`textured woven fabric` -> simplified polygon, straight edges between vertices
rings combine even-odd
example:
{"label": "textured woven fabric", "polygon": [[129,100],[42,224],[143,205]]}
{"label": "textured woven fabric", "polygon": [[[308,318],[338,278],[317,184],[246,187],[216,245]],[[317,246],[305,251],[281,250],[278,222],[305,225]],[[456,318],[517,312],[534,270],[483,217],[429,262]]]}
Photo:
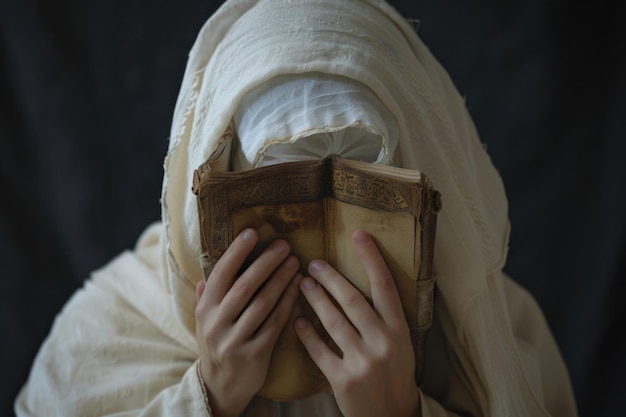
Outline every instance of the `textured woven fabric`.
{"label": "textured woven fabric", "polygon": [[[322,73],[342,76],[367,85],[393,115],[397,124],[399,142],[393,159],[401,166],[425,171],[443,197],[443,209],[439,216],[435,260],[443,328],[485,415],[549,415],[541,394],[541,382],[532,378],[512,328],[504,297],[502,267],[506,258],[509,228],[505,192],[500,178],[483,148],[463,101],[446,73],[406,21],[384,2],[339,1],[241,2],[228,3],[203,29],[191,52],[176,110],[166,168],[166,180],[163,193],[164,217],[168,230],[169,283],[177,305],[188,305],[193,299],[192,287],[201,277],[197,260],[199,253],[198,232],[195,226],[196,206],[192,195],[182,192],[188,190],[193,170],[211,155],[246,92],[276,76],[285,74]],[[179,319],[192,330],[193,318],[179,307]],[[571,401],[564,399],[568,411],[572,408]],[[564,386],[568,387],[567,376],[563,372]]]}
{"label": "textured woven fabric", "polygon": [[[57,404],[57,415],[211,415],[196,371],[197,347],[195,340],[195,284],[203,278],[198,261],[200,249],[195,196],[190,191],[194,170],[218,148],[226,129],[231,126],[241,102],[249,92],[280,75],[319,74],[342,77],[367,87],[394,122],[387,132],[377,131],[383,144],[397,134],[397,145],[389,157],[397,165],[425,172],[443,196],[443,208],[439,215],[435,256],[435,269],[439,294],[434,328],[428,342],[426,373],[422,394],[422,416],[440,416],[460,414],[495,416],[572,416],[576,414],[566,369],[546,324],[533,299],[500,272],[506,258],[508,236],[507,203],[501,180],[481,144],[463,102],[450,79],[404,19],[383,1],[317,0],[266,1],[236,0],[227,2],[203,27],[191,52],[174,115],[162,195],[163,224],[147,231],[134,253],[126,253],[96,274],[88,285],[68,303],[38,355],[29,380],[17,401],[18,415],[55,415],[48,405]],[[245,414],[251,416],[331,417],[340,415],[331,395],[322,395],[300,402],[275,404],[256,398]],[[294,138],[309,129],[308,122],[292,126]]]}

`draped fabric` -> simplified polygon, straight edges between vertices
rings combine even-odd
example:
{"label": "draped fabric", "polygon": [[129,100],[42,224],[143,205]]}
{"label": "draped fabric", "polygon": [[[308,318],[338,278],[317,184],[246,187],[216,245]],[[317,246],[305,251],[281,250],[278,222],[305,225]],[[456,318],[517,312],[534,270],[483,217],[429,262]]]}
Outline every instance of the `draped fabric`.
{"label": "draped fabric", "polygon": [[[169,284],[178,308],[179,319],[193,332],[193,316],[184,306],[193,305],[193,285],[200,279],[198,231],[195,224],[196,208],[194,197],[187,192],[193,171],[215,150],[241,99],[249,90],[278,75],[317,72],[344,76],[367,85],[396,118],[400,144],[394,158],[401,166],[425,171],[443,196],[444,207],[439,217],[435,256],[437,283],[441,296],[445,331],[471,380],[482,408],[500,416],[514,410],[521,415],[545,415],[546,411],[528,378],[510,326],[503,297],[501,269],[505,261],[508,237],[507,204],[501,180],[483,149],[461,98],[447,75],[407,23],[384,2],[246,2],[227,3],[203,28],[192,50],[175,112],[163,193],[164,210],[163,216],[168,232]],[[489,335],[499,334],[495,343]]]}
{"label": "draped fabric", "polygon": [[232,170],[240,170],[284,162],[306,159],[318,159],[333,153],[341,155],[345,158],[387,164],[392,163],[391,158],[396,148],[398,139],[393,117],[372,92],[364,85],[346,78],[318,73],[277,76],[248,92],[242,99],[233,119],[233,125],[239,139],[237,148],[233,153]]}
{"label": "draped fabric", "polygon": [[[397,165],[425,172],[443,196],[443,208],[439,216],[435,253],[435,271],[438,289],[437,320],[431,339],[422,399],[422,415],[446,415],[453,412],[500,416],[576,415],[567,373],[554,341],[534,301],[502,273],[508,241],[507,201],[502,183],[481,143],[463,102],[448,76],[410,26],[399,14],[383,1],[316,0],[266,1],[238,0],[228,2],[204,25],[191,52],[174,114],[162,192],[163,225],[148,231],[133,254],[124,255],[102,270],[84,290],[69,303],[40,352],[29,381],[18,400],[19,415],[35,415],[38,407],[57,398],[66,399],[69,409],[81,415],[92,405],[93,415],[126,411],[128,415],[183,415],[190,412],[209,412],[195,371],[197,351],[195,340],[195,284],[203,277],[198,262],[200,248],[195,196],[190,192],[193,171],[215,151],[230,126],[247,94],[281,76],[322,77],[341,77],[365,87],[386,119],[393,118],[394,127],[375,131],[383,145],[398,139],[390,159]],[[260,399],[253,401],[247,415],[339,415],[331,396],[319,396],[302,403],[270,404]],[[99,320],[106,320],[100,341],[87,338],[97,317],[84,312],[107,312]],[[277,141],[286,143],[312,128],[305,122]],[[122,322],[143,330],[131,335]],[[78,392],[79,384],[90,381],[89,389]],[[78,367],[87,357],[92,360],[91,366]],[[71,344],[70,353],[63,354],[64,342]]]}

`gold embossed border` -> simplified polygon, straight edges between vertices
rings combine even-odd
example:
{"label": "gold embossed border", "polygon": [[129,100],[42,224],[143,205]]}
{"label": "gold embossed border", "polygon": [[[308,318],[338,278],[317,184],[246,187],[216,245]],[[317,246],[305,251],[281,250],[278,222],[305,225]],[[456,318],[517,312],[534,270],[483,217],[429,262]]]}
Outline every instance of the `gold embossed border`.
{"label": "gold embossed border", "polygon": [[383,210],[408,213],[419,218],[420,214],[421,198],[423,187],[420,183],[414,183],[390,181],[385,178],[363,173],[349,168],[342,167],[334,170],[332,176],[333,185],[330,189],[333,197],[345,202],[358,205],[376,210]]}

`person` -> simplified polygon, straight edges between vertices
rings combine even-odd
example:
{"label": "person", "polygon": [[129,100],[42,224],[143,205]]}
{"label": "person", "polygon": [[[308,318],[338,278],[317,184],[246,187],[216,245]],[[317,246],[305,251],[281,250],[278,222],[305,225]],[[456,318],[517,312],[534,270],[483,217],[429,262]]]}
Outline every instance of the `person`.
{"label": "person", "polygon": [[[501,271],[506,258],[509,229],[506,198],[502,182],[483,147],[463,102],[448,76],[405,19],[383,0],[229,0],[207,21],[191,51],[174,114],[163,183],[162,222],[147,228],[133,251],[127,251],[96,272],[64,307],[36,358],[28,380],[15,402],[17,416],[101,416],[105,415],[361,417],[374,416],[576,416],[576,408],[566,368],[541,312],[531,296]],[[236,238],[205,280],[199,263],[200,243],[196,198],[190,191],[194,170],[217,151],[229,154],[214,170],[245,169],[289,160],[314,159],[329,153],[424,171],[442,195],[443,206],[438,219],[434,265],[438,292],[433,323],[427,342],[424,382],[418,386],[414,378],[413,354],[395,286],[375,243],[365,231],[355,231],[352,242],[371,284],[373,304],[363,303],[360,294],[323,259],[301,266],[285,240],[276,240],[243,271],[241,267],[257,241],[259,233],[249,228]],[[344,354],[334,355],[306,319],[298,318],[293,326],[307,351],[329,381],[334,393],[321,393],[298,401],[274,402],[257,395],[265,378],[272,349],[301,292]],[[234,129],[236,140],[227,144],[227,130]]]}

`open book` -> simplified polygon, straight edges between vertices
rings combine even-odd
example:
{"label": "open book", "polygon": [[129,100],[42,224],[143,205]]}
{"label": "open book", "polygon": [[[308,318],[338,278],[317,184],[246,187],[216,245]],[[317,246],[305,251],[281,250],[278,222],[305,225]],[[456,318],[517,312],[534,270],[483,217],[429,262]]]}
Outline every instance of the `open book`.
{"label": "open book", "polygon": [[[432,270],[436,217],[441,205],[440,196],[425,175],[417,171],[383,165],[347,160],[334,155],[320,160],[292,162],[237,172],[218,172],[211,169],[211,159],[195,171],[193,191],[197,194],[205,277],[232,241],[244,228],[251,227],[258,231],[260,238],[256,251],[250,257],[253,261],[275,238],[283,238],[289,242],[293,253],[300,259],[301,269],[305,276],[308,263],[317,258],[325,259],[348,279],[371,300],[368,279],[351,245],[351,234],[358,229],[364,229],[372,235],[395,279],[409,326],[416,358],[416,379],[419,384],[423,375],[425,338],[432,321],[434,278]],[[307,315],[330,346],[340,353],[302,295],[297,308],[279,339],[273,353],[268,376],[260,395],[278,401],[294,400],[320,392],[331,392],[327,380],[308,355],[293,329],[293,321],[299,315]]]}

